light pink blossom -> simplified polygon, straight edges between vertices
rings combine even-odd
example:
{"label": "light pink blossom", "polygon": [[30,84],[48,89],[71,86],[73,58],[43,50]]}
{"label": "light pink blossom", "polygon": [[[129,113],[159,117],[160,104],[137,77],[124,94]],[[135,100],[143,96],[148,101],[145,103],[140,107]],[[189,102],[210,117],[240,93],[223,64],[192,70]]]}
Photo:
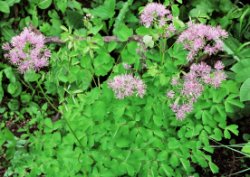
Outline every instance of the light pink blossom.
{"label": "light pink blossom", "polygon": [[176,93],[172,90],[168,91],[166,95],[167,95],[167,97],[171,99],[174,98],[175,94]]}
{"label": "light pink blossom", "polygon": [[214,66],[215,69],[220,70],[224,69],[225,66],[224,65],[221,61],[217,61]]}
{"label": "light pink blossom", "polygon": [[116,98],[120,99],[124,99],[126,97],[134,95],[139,96],[141,99],[145,94],[146,90],[146,86],[142,80],[137,77],[132,76],[134,75],[128,74],[122,74],[124,75],[119,75],[114,77],[113,79],[108,82],[108,86],[114,91]]}
{"label": "light pink blossom", "polygon": [[172,17],[172,16],[169,10],[166,9],[165,6],[159,3],[150,3],[145,6],[141,15],[140,16],[141,23],[146,27],[150,27],[153,23],[154,22],[156,22],[161,26],[165,25],[166,21],[171,19],[166,19],[168,18]]}
{"label": "light pink blossom", "polygon": [[220,51],[223,50],[223,44],[222,39],[227,38],[228,36],[227,32],[220,27],[219,26],[215,27],[209,25],[199,24],[195,24],[191,22],[188,23],[188,28],[178,37],[177,42],[182,43],[185,49],[189,51],[188,55],[187,57],[188,61],[192,61],[197,55],[199,52],[203,52],[208,54],[211,55],[215,54]]}
{"label": "light pink blossom", "polygon": [[[223,72],[224,65],[219,60],[215,65],[213,70],[210,65],[208,65],[204,62],[199,63],[197,64],[195,63],[190,66],[190,71],[183,76],[183,77],[179,79],[178,84],[176,79],[175,76],[172,80],[172,82],[173,90],[169,90],[166,95],[171,101],[170,107],[175,114],[176,118],[179,120],[183,120],[193,109],[193,105],[197,100],[204,90],[206,85],[211,86],[216,88],[220,86],[222,82],[226,79],[226,75],[224,71]],[[172,99],[175,97],[177,99]],[[173,83],[174,80],[174,85]]]}
{"label": "light pink blossom", "polygon": [[18,35],[12,38],[10,43],[6,43],[1,47],[7,52],[4,56],[9,59],[11,63],[17,66],[19,71],[22,73],[26,72],[28,70],[33,70],[37,71],[41,69],[43,67],[48,66],[48,59],[49,59],[51,55],[50,50],[45,47],[45,37],[41,34],[37,34],[33,32],[30,28],[24,28],[24,30]]}

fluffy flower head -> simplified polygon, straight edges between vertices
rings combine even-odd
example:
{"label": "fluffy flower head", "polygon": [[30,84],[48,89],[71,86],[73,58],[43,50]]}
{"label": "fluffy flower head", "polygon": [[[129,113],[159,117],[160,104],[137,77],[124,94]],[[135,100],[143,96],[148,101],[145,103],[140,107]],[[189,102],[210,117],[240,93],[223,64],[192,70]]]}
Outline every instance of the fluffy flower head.
{"label": "fluffy flower head", "polygon": [[10,43],[5,43],[2,47],[6,52],[5,57],[9,59],[11,63],[17,66],[19,71],[22,73],[26,72],[26,71],[31,69],[36,71],[41,70],[39,69],[48,65],[48,60],[50,57],[50,52],[45,46],[45,37],[41,34],[37,34],[33,32],[30,28],[24,28],[24,30],[18,35],[12,38]]}
{"label": "fluffy flower head", "polygon": [[116,98],[120,99],[124,99],[125,97],[135,95],[140,97],[141,98],[145,95],[146,89],[146,87],[142,80],[137,77],[132,76],[134,75],[128,74],[122,74],[124,75],[119,75],[114,77],[112,81],[111,79],[108,83],[108,86],[114,91]]}
{"label": "fluffy flower head", "polygon": [[[203,86],[208,85],[216,88],[220,86],[222,82],[226,79],[226,75],[223,70],[224,66],[221,61],[218,61],[215,65],[213,70],[210,65],[208,65],[204,62],[199,63],[197,64],[195,63],[190,66],[190,71],[183,76],[179,81],[177,85],[177,83],[173,84],[173,83],[176,79],[177,78],[173,78],[171,86],[172,85],[175,89],[175,93],[172,89],[168,91],[166,96],[173,102],[170,106],[170,107],[175,114],[176,118],[179,120],[183,120],[189,112],[190,113],[193,109],[193,105],[197,100],[202,93],[205,87]],[[180,95],[177,94],[179,93]]]}
{"label": "fluffy flower head", "polygon": [[141,23],[146,26],[144,27],[149,27],[154,23],[152,22],[157,21],[160,26],[161,26],[165,25],[166,22],[166,18],[172,17],[172,16],[169,10],[166,9],[165,6],[159,3],[150,3],[146,5],[140,17]]}
{"label": "fluffy flower head", "polygon": [[216,54],[219,51],[223,50],[222,46],[223,46],[222,38],[223,39],[228,37],[228,33],[220,27],[219,26],[215,27],[209,25],[199,24],[195,24],[191,22],[188,23],[188,28],[179,36],[177,41],[180,43],[183,43],[185,50],[186,48],[189,52],[187,59],[190,61],[194,59],[194,58],[200,51],[206,53],[210,55]]}

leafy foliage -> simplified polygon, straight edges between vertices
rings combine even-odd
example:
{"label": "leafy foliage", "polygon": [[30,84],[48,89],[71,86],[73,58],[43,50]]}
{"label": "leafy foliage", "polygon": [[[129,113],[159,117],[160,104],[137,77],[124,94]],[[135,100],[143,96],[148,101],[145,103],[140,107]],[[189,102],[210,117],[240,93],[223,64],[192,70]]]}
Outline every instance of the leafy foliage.
{"label": "leafy foliage", "polygon": [[[230,0],[217,1],[213,0],[208,2],[197,0],[188,2],[165,0],[164,5],[173,13],[172,22],[176,32],[166,38],[163,28],[153,26],[148,28],[141,25],[138,17],[148,1],[140,1],[96,0],[89,3],[72,0],[45,0],[25,1],[12,0],[8,1],[0,1],[0,23],[1,29],[0,44],[9,41],[25,27],[30,26],[35,32],[44,34],[47,38],[46,44],[52,52],[49,66],[38,72],[30,70],[21,75],[15,67],[11,65],[1,49],[2,59],[0,63],[0,171],[5,170],[3,176],[151,176],[203,176],[197,170],[199,166],[204,169],[208,168],[213,173],[221,173],[213,155],[215,150],[212,142],[231,140],[237,136],[241,135],[240,128],[236,121],[241,115],[250,98],[249,93],[249,55],[249,27],[250,9],[249,5],[242,6]],[[179,33],[184,30],[189,17],[195,21],[215,26],[219,24],[230,33],[229,38],[223,41],[224,52],[208,57],[202,54],[198,60],[203,60],[212,66],[220,57],[225,65],[228,78],[219,88],[204,87],[204,92],[194,105],[193,111],[182,121],[177,120],[174,113],[168,106],[171,102],[166,96],[166,90],[170,89],[173,76],[183,77],[188,71],[191,64],[187,60],[187,51],[183,49],[183,45],[175,42]],[[133,95],[119,101],[108,86],[108,81],[119,74],[132,74],[141,78],[147,86],[146,94],[142,99]],[[243,147],[242,152],[249,153],[249,143]]]}

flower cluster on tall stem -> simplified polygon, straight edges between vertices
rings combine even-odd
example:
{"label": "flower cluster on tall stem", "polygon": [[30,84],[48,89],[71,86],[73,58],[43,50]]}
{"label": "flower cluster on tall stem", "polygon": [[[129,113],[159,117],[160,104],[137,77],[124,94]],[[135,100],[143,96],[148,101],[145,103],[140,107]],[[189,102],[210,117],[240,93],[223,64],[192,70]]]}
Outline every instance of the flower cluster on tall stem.
{"label": "flower cluster on tall stem", "polygon": [[172,16],[171,12],[167,9],[166,10],[165,6],[159,3],[148,3],[144,8],[144,9],[140,16],[141,23],[146,27],[150,27],[151,26],[155,23],[160,26],[160,27],[165,25],[168,20],[172,20]]}
{"label": "flower cluster on tall stem", "polygon": [[108,82],[108,86],[114,91],[116,98],[120,99],[124,99],[126,97],[134,95],[139,96],[141,99],[145,94],[146,90],[146,86],[142,80],[140,78],[136,77],[135,77],[131,74],[123,74],[121,75],[115,76],[113,79]]}
{"label": "flower cluster on tall stem", "polygon": [[[219,61],[217,62],[216,62],[213,69],[208,65],[206,63],[202,62],[198,64],[192,64],[190,68],[190,71],[183,76],[182,79],[177,80],[176,78],[173,78],[172,83],[173,89],[168,91],[166,95],[171,101],[171,105],[170,106],[172,110],[175,114],[177,119],[182,120],[185,118],[188,113],[192,112],[193,108],[193,105],[197,100],[202,93],[205,85],[211,86],[216,88],[220,86],[222,82],[226,79],[226,75],[223,70],[224,68],[223,62]],[[178,95],[175,93],[179,93]]]}
{"label": "flower cluster on tall stem", "polygon": [[185,49],[189,51],[187,59],[191,61],[197,56],[199,52],[203,52],[210,55],[215,54],[220,51],[223,50],[223,44],[222,39],[226,38],[229,34],[219,26],[215,27],[209,25],[199,24],[195,24],[191,22],[188,23],[188,28],[184,31],[181,34],[176,41],[183,44]]}
{"label": "flower cluster on tall stem", "polygon": [[48,59],[50,58],[51,54],[49,49],[45,47],[45,37],[41,34],[37,34],[30,29],[32,28],[24,28],[24,30],[18,35],[12,38],[10,43],[5,43],[2,47],[2,49],[6,51],[5,57],[9,59],[10,63],[17,66],[19,71],[22,73],[24,73],[29,70],[33,70],[38,71],[43,67],[47,66],[48,64]]}

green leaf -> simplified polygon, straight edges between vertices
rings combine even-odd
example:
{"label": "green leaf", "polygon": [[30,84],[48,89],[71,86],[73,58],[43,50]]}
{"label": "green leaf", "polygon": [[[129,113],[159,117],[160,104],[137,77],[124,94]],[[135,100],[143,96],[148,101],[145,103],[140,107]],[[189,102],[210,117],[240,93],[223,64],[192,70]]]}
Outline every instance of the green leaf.
{"label": "green leaf", "polygon": [[230,139],[231,137],[231,135],[227,129],[225,129],[224,132],[224,136],[226,139]]}
{"label": "green leaf", "polygon": [[20,94],[21,100],[22,103],[26,103],[30,102],[32,98],[30,94],[23,92],[22,92],[21,96]]}
{"label": "green leaf", "polygon": [[2,100],[4,95],[4,91],[2,87],[2,80],[3,74],[4,73],[0,72],[0,104]]}
{"label": "green leaf", "polygon": [[133,30],[123,23],[121,23],[116,29],[114,32],[114,33],[119,39],[119,40],[123,41],[127,41],[129,37],[133,35]]}
{"label": "green leaf", "polygon": [[8,3],[5,1],[0,1],[0,11],[4,13],[10,13],[10,11]]}
{"label": "green leaf", "polygon": [[14,5],[15,3],[19,3],[21,1],[19,0],[7,0],[8,6],[10,7]]}
{"label": "green leaf", "polygon": [[93,106],[92,115],[94,116],[93,118],[97,120],[103,119],[107,113],[106,106],[105,102],[101,101],[96,101]]}
{"label": "green leaf", "polygon": [[180,160],[185,170],[188,172],[191,170],[190,162],[186,159],[182,158],[180,158]]}
{"label": "green leaf", "polygon": [[138,54],[136,52],[137,47],[137,43],[135,42],[129,42],[126,48],[122,50],[121,55],[122,61],[128,64],[135,64],[140,62],[139,60],[140,58]]}
{"label": "green leaf", "polygon": [[33,70],[29,70],[29,71],[24,73],[24,80],[27,82],[33,82],[38,81],[39,77],[40,79],[40,74],[38,74]]}
{"label": "green leaf", "polygon": [[250,78],[248,78],[242,85],[240,89],[240,100],[243,101],[249,101],[250,99]]}
{"label": "green leaf", "polygon": [[153,118],[155,125],[159,127],[162,126],[163,122],[162,117],[158,115],[154,115]]}
{"label": "green leaf", "polygon": [[174,168],[178,166],[180,163],[179,159],[177,155],[174,154],[176,153],[172,153],[171,157],[170,157],[169,161],[172,167],[174,167]]}
{"label": "green leaf", "polygon": [[238,136],[239,132],[238,127],[238,125],[233,124],[226,127],[226,129],[230,131],[237,136]]}
{"label": "green leaf", "polygon": [[204,168],[208,166],[207,163],[207,162],[204,158],[204,153],[203,152],[199,150],[194,150],[196,151],[192,151],[193,156],[196,160],[199,165]]}
{"label": "green leaf", "polygon": [[136,29],[136,34],[143,36],[145,35],[149,35],[153,36],[155,34],[155,30],[154,32],[151,28],[147,28],[143,26],[141,26]]}
{"label": "green leaf", "polygon": [[124,148],[125,147],[129,147],[130,146],[130,142],[129,142],[128,138],[123,138],[121,137],[117,139],[116,142],[117,147]]}
{"label": "green leaf", "polygon": [[180,147],[180,143],[177,139],[173,138],[169,138],[168,147],[170,149],[176,149]]}
{"label": "green leaf", "polygon": [[124,113],[126,107],[126,103],[122,101],[119,100],[119,102],[113,102],[115,103],[113,108],[113,112],[115,119],[117,119],[121,118]]}
{"label": "green leaf", "polygon": [[18,97],[16,96],[20,95],[21,91],[22,91],[22,87],[20,83],[21,82],[12,82],[8,85],[7,90],[13,97]]}
{"label": "green leaf", "polygon": [[179,16],[180,11],[178,5],[174,4],[176,5],[172,5],[171,7],[173,15],[174,16],[176,17]]}
{"label": "green leaf", "polygon": [[221,130],[219,128],[215,128],[214,130],[214,134],[210,136],[212,138],[216,140],[217,141],[221,141],[222,139],[222,135],[223,137]]}
{"label": "green leaf", "polygon": [[245,153],[250,154],[250,142],[248,142],[248,143],[244,145],[241,151]]}
{"label": "green leaf", "polygon": [[202,130],[199,136],[199,140],[203,143],[205,143],[203,144],[208,146],[209,144],[208,136],[205,130]]}
{"label": "green leaf", "polygon": [[235,107],[242,108],[244,107],[244,105],[241,101],[240,103],[240,98],[239,100],[237,95],[233,95],[233,94],[229,96],[228,96],[227,100],[226,98],[224,105],[225,104],[226,113],[227,112],[233,113],[235,109]]}
{"label": "green leaf", "polygon": [[162,168],[164,172],[166,175],[167,176],[172,176],[174,173],[173,169],[166,164],[164,162],[162,165]]}
{"label": "green leaf", "polygon": [[99,17],[104,20],[108,19],[113,17],[115,13],[115,7],[116,1],[114,0],[105,0],[104,4],[99,6],[98,7],[93,9],[92,11],[91,9],[91,13],[95,16]]}
{"label": "green leaf", "polygon": [[66,11],[67,5],[68,1],[67,3],[68,0],[56,0],[56,2],[54,3],[56,7],[62,11],[64,13]]}
{"label": "green leaf", "polygon": [[17,111],[19,108],[19,102],[17,100],[13,99],[12,99],[8,102],[8,106],[11,111]]}
{"label": "green leaf", "polygon": [[38,4],[38,7],[41,9],[46,9],[51,5],[52,1],[53,0],[40,0]]}
{"label": "green leaf", "polygon": [[11,67],[7,67],[9,68],[4,69],[4,72],[6,76],[10,81],[11,82],[16,82],[16,77]]}
{"label": "green leaf", "polygon": [[95,74],[98,76],[104,76],[110,71],[113,66],[114,60],[109,54],[105,53],[102,53],[98,55],[94,60],[94,64]]}
{"label": "green leaf", "polygon": [[206,124],[212,127],[216,126],[216,122],[213,118],[209,111],[205,110],[204,110],[202,114],[202,118],[203,124]]}
{"label": "green leaf", "polygon": [[214,174],[219,172],[219,170],[218,166],[211,161],[209,162],[209,166],[211,170],[213,173]]}
{"label": "green leaf", "polygon": [[44,121],[44,125],[51,129],[53,128],[53,124],[51,120],[52,119],[46,118]]}

